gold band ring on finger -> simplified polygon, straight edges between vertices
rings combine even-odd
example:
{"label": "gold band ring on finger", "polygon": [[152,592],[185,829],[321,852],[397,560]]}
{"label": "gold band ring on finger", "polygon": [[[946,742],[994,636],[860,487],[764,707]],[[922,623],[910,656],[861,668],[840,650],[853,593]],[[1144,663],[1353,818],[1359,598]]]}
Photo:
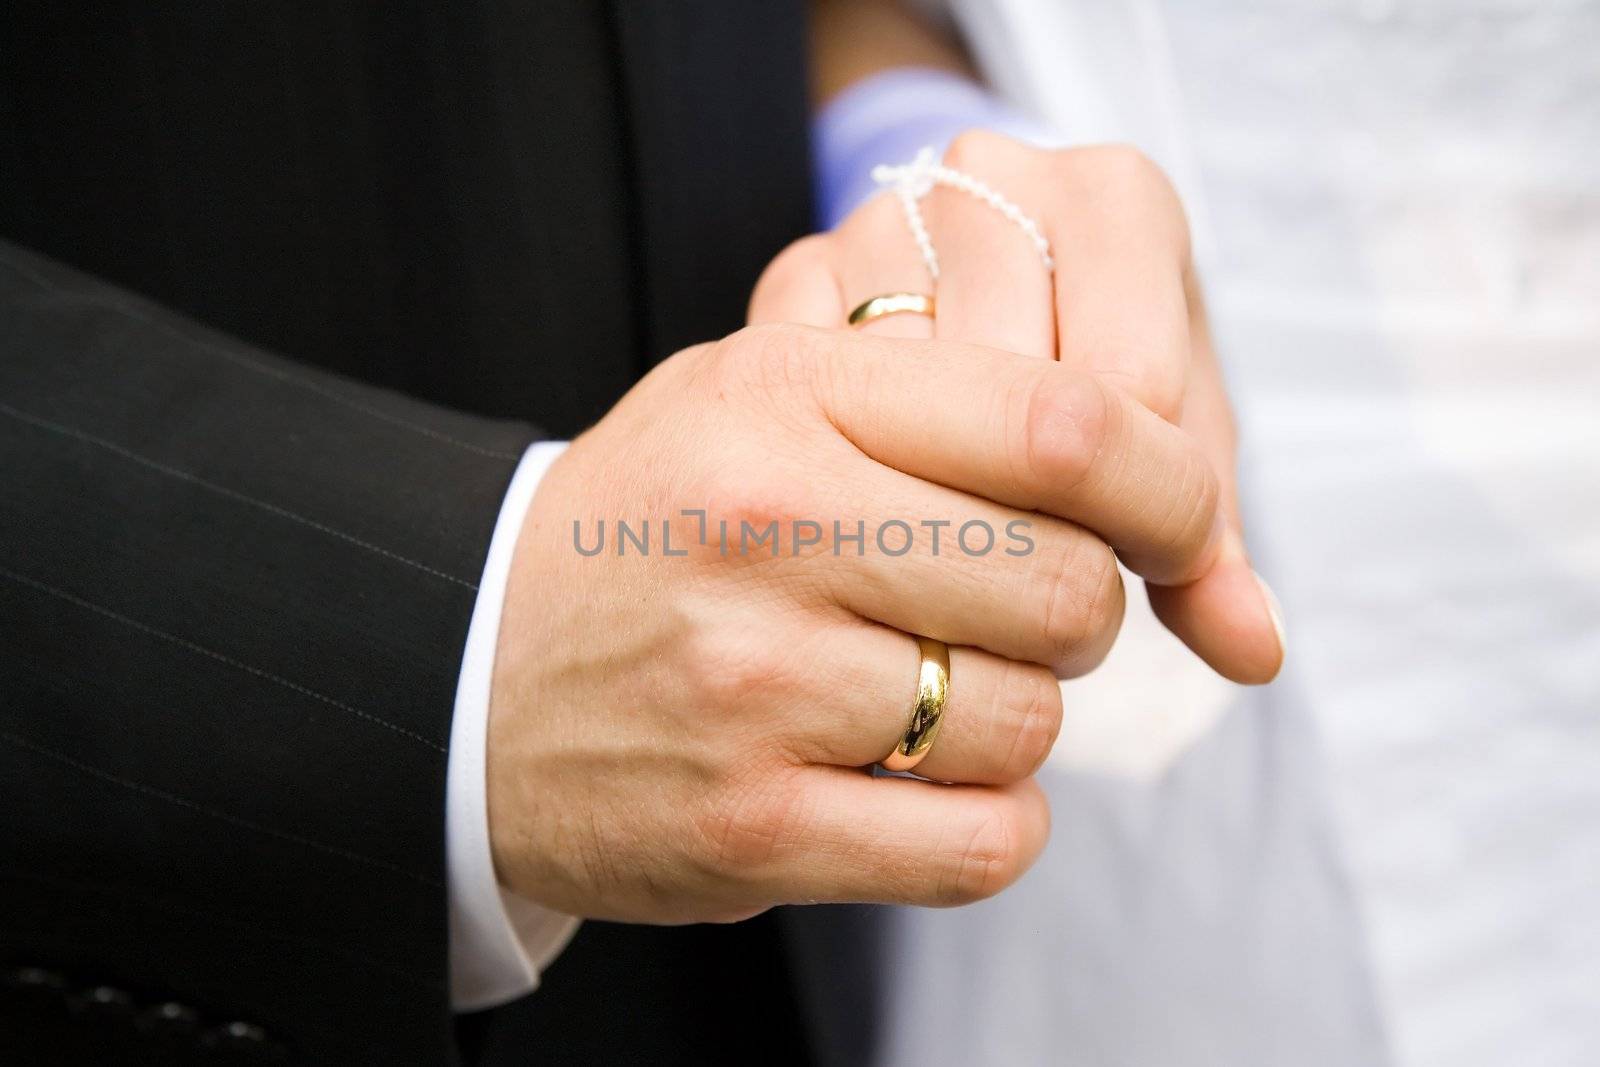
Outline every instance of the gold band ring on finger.
{"label": "gold band ring on finger", "polygon": [[947,702],[950,680],[949,646],[942,642],[917,636],[920,660],[915,699],[908,728],[893,751],[879,762],[888,771],[908,771],[915,767],[931,750],[940,728]]}
{"label": "gold band ring on finger", "polygon": [[933,295],[906,291],[882,294],[872,297],[855,307],[848,316],[848,324],[852,327],[859,328],[877,319],[896,314],[915,314],[931,318],[935,317],[935,301]]}

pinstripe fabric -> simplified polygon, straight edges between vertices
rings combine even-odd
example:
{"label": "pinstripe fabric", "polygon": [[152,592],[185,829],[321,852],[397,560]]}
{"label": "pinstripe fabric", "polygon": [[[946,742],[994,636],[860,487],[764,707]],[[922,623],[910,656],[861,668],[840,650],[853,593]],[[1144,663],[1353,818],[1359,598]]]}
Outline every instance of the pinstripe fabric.
{"label": "pinstripe fabric", "polygon": [[[215,1011],[330,1044],[376,1004],[391,1021],[384,991],[415,1006],[393,1040],[446,1053],[440,818],[449,707],[481,557],[513,459],[533,436],[525,427],[439,413],[400,397],[277,360],[6,245],[0,248],[0,320],[8,324],[0,364],[0,619],[0,785],[8,815],[0,824],[6,955],[60,959],[63,944],[98,981],[207,1005],[229,990]],[[306,975],[343,967],[348,999],[323,1002],[324,1019],[307,1018],[299,999]]]}
{"label": "pinstripe fabric", "polygon": [[[372,7],[329,0],[308,4],[0,4],[0,236],[0,348],[0,1063],[179,1062],[198,1048],[193,1033],[140,1045],[126,1016],[171,999],[236,1054],[223,1023],[241,1019],[284,1042],[295,1062],[364,1063],[520,1062],[531,1048],[546,1062],[707,1062],[712,1018],[737,1042],[773,1035],[794,1059],[806,1054],[776,918],[733,928],[652,930],[597,924],[580,935],[527,1002],[452,1024],[446,1001],[442,837],[446,740],[459,656],[501,491],[532,429],[481,416],[511,414],[567,437],[600,415],[655,358],[737,326],[755,270],[807,224],[801,5],[794,3],[497,2]],[[35,963],[66,979],[70,995],[38,998],[7,983]],[[723,1005],[744,993],[767,1009],[726,1021]],[[77,1011],[99,983],[128,998]],[[740,183],[737,197],[712,196],[706,180]]]}

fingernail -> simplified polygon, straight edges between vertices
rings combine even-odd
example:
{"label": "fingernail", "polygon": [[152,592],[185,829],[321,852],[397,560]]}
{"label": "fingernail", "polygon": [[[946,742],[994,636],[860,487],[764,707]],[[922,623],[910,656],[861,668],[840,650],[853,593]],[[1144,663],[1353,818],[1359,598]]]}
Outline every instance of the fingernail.
{"label": "fingernail", "polygon": [[1278,640],[1281,657],[1286,655],[1287,645],[1281,606],[1275,593],[1265,580],[1258,573],[1254,575],[1259,586]]}

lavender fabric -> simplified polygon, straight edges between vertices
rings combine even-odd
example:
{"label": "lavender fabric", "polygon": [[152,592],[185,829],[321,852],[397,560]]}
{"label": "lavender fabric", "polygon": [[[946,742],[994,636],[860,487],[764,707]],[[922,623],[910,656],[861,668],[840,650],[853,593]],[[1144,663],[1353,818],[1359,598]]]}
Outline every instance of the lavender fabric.
{"label": "lavender fabric", "polygon": [[957,134],[967,129],[986,127],[1035,144],[1055,141],[1046,128],[967,79],[948,72],[922,68],[902,68],[875,75],[846,89],[820,110],[813,124],[813,175],[818,227],[832,229],[876,190],[870,171],[880,163],[907,163],[923,146],[942,151]]}

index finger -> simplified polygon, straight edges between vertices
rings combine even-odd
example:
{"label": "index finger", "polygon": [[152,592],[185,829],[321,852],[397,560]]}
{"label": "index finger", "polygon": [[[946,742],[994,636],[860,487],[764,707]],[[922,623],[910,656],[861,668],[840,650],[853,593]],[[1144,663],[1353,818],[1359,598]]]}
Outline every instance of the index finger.
{"label": "index finger", "polygon": [[869,457],[908,474],[1018,508],[1049,513],[1091,529],[1115,549],[1131,570],[1159,584],[1180,584],[1206,573],[1221,534],[1218,479],[1209,461],[1189,436],[1091,373],[1051,362],[955,342],[882,338],[781,327],[794,333],[783,342],[810,347],[816,357],[818,398],[835,427]]}

